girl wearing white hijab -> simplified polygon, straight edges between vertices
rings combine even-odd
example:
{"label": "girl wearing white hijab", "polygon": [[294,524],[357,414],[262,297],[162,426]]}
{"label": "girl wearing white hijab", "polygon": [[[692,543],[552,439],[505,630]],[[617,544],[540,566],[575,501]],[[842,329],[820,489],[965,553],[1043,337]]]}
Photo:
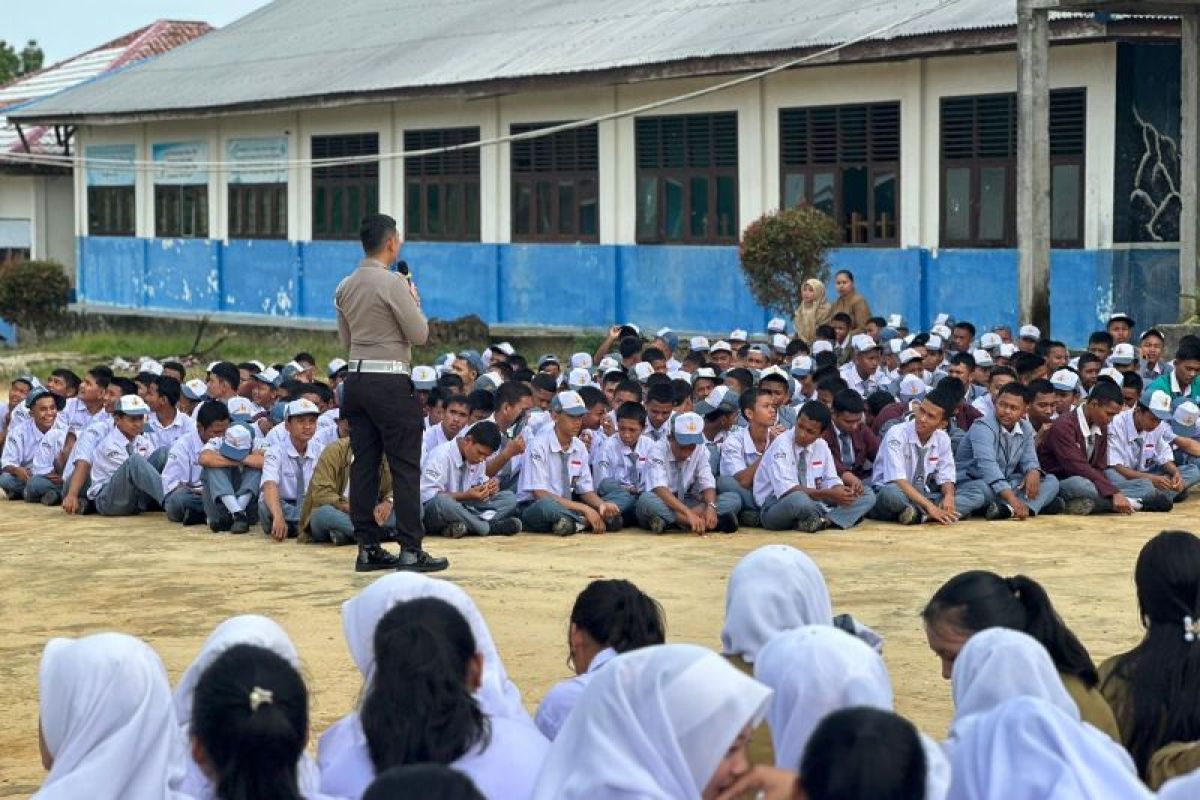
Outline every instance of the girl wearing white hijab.
{"label": "girl wearing white hijab", "polygon": [[1121,750],[1096,728],[1080,722],[1060,706],[1035,697],[1021,696],[1006,701],[989,711],[981,714],[963,735],[952,757],[953,778],[949,800],[1149,800],[1154,797],[1133,773],[1131,759],[1120,759]]}
{"label": "girl wearing white hijab", "polygon": [[1157,796],[1159,800],[1194,800],[1200,796],[1200,770],[1168,781],[1160,790]]}
{"label": "girl wearing white hijab", "polygon": [[649,647],[617,656],[589,682],[578,705],[554,741],[533,795],[536,800],[713,800],[750,768],[744,752],[751,727],[759,723],[771,691],[730,666],[728,662],[710,651],[694,645],[675,644]]}
{"label": "girl wearing white hijab", "polygon": [[184,773],[185,747],[174,713],[166,670],[156,653],[146,643],[124,634],[107,633],[76,639],[53,638],[45,648],[40,669],[40,734],[43,764],[50,771],[40,790],[33,797],[39,800],[187,800],[177,789]]}
{"label": "girl wearing white hijab", "polygon": [[[893,711],[894,701],[890,676],[880,655],[862,641],[838,629],[827,626],[806,626],[777,635],[760,651],[753,676],[774,691],[767,709],[767,721],[773,741],[776,767],[795,771],[799,767],[805,747],[822,720],[836,711],[854,707],[869,707],[887,711]],[[949,763],[936,743],[922,734],[927,766],[926,800],[943,800],[951,778]]]}
{"label": "girl wearing white hijab", "polygon": [[[173,695],[176,713],[185,741],[189,739],[194,692],[202,674],[219,656],[236,645],[244,644],[260,646],[273,652],[288,661],[299,672],[303,672],[298,652],[283,628],[271,619],[258,615],[240,615],[226,620],[216,627],[206,640],[195,660],[182,675]],[[188,758],[186,775],[180,789],[196,800],[215,800],[215,787],[192,758]],[[320,776],[315,761],[306,753],[297,764],[297,776],[301,793],[310,800],[319,799]]]}

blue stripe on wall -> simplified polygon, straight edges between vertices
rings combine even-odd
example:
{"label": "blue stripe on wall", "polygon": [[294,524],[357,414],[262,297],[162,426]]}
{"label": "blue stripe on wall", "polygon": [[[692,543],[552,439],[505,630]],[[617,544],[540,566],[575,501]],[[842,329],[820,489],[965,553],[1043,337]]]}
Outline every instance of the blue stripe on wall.
{"label": "blue stripe on wall", "polygon": [[[488,323],[605,328],[615,320],[632,320],[650,329],[664,326],[723,335],[735,327],[762,330],[771,314],[754,302],[739,271],[737,248],[723,247],[410,243],[404,249],[430,316],[447,319],[475,313]],[[333,319],[332,296],[338,282],[357,265],[361,252],[355,242],[313,242],[174,240],[86,237],[79,239],[78,298],[88,304],[168,311],[221,312],[320,320]],[[840,249],[830,254],[831,270],[850,269],[877,314],[902,313],[914,329],[927,326],[939,311],[972,321],[982,330],[999,323],[1017,325],[1017,254],[1011,250],[863,249]],[[1066,250],[1051,253],[1052,335],[1080,348],[1115,308],[1133,314],[1141,326],[1175,320],[1178,289],[1177,250],[1092,251]]]}

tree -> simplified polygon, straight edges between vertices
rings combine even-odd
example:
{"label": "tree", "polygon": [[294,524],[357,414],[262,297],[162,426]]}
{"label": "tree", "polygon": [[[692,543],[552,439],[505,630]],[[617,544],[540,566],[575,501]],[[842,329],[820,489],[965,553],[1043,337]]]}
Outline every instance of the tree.
{"label": "tree", "polygon": [[8,263],[0,269],[0,317],[21,328],[30,330],[40,336],[51,326],[62,319],[66,312],[70,285],[62,265],[55,262],[43,261],[18,261]]}
{"label": "tree", "polygon": [[740,261],[749,288],[759,304],[771,310],[790,313],[801,301],[801,286],[807,279],[816,278],[824,282],[828,277],[827,252],[841,243],[841,230],[831,217],[809,205],[802,206],[769,212],[751,223],[744,231],[740,248]]}
{"label": "tree", "polygon": [[5,40],[0,40],[0,86],[16,78],[41,69],[44,63],[44,54],[36,40],[29,40],[23,49],[19,52]]}
{"label": "tree", "polygon": [[20,55],[21,61],[21,73],[22,75],[31,73],[41,69],[44,63],[44,53],[38,44],[36,40],[29,40]]}

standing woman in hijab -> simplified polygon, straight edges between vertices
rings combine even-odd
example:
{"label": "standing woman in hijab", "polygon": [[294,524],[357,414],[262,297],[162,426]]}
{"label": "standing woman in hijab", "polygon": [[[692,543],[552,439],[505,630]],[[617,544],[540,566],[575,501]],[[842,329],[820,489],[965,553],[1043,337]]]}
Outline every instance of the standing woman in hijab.
{"label": "standing woman in hijab", "polygon": [[1185,531],[1164,531],[1145,544],[1136,562],[1135,579],[1139,609],[1145,632],[1143,639],[1133,650],[1109,659],[1100,667],[1101,689],[1116,715],[1123,740],[1143,777],[1153,789],[1173,777],[1200,769],[1200,645],[1200,538]]}
{"label": "standing woman in hijab", "polygon": [[54,638],[45,647],[39,674],[40,710],[40,743],[43,765],[50,771],[39,791],[33,797],[39,800],[189,800],[177,790],[184,771],[185,747],[174,713],[166,671],[157,654],[146,643],[124,634],[106,633],[75,640]]}
{"label": "standing woman in hijab", "polygon": [[816,278],[811,278],[804,281],[801,287],[801,301],[794,314],[795,335],[809,345],[814,341],[816,328],[829,323],[833,310],[828,300],[824,283]]}
{"label": "standing woman in hijab", "polygon": [[746,748],[752,727],[759,724],[771,690],[741,673],[711,651],[691,644],[656,645],[619,656],[595,675],[550,750],[533,795],[536,800],[715,800],[750,769]]}
{"label": "standing woman in hijab", "polygon": [[852,322],[849,335],[861,332],[865,330],[867,322],[872,316],[868,302],[865,297],[857,292],[853,274],[847,270],[839,270],[835,276],[835,288],[838,296],[832,307],[832,314],[845,313],[851,317]]}

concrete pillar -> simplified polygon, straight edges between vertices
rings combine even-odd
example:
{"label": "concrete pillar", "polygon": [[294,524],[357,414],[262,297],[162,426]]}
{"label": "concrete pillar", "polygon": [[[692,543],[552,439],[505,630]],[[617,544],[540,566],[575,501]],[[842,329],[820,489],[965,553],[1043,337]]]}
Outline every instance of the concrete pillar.
{"label": "concrete pillar", "polygon": [[1198,287],[1198,243],[1200,239],[1200,212],[1198,208],[1198,186],[1200,182],[1200,12],[1193,12],[1182,15],[1181,22],[1182,72],[1181,123],[1181,178],[1180,187],[1181,203],[1180,226],[1180,309],[1181,321],[1199,312],[1195,298]]}
{"label": "concrete pillar", "polygon": [[1036,0],[1018,0],[1018,159],[1017,182],[1017,233],[1019,253],[1019,322],[1035,324],[1048,336],[1050,331],[1049,265],[1050,249],[1050,169],[1049,126],[1049,41],[1048,10],[1034,7]]}

